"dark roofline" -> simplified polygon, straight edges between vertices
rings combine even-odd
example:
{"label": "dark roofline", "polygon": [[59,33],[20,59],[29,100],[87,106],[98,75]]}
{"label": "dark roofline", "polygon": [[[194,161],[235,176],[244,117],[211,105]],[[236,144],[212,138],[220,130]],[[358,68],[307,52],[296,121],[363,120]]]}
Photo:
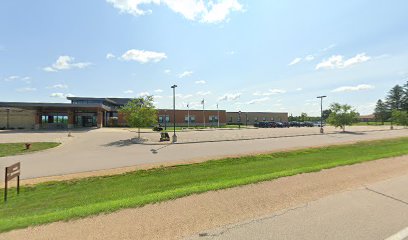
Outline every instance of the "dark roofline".
{"label": "dark roofline", "polygon": [[0,102],[0,107],[4,107],[5,108],[10,107],[28,109],[33,109],[42,107],[45,108],[61,108],[65,107],[72,108],[101,108],[110,112],[111,108],[102,104],[81,104],[61,103],[45,103],[25,102]]}

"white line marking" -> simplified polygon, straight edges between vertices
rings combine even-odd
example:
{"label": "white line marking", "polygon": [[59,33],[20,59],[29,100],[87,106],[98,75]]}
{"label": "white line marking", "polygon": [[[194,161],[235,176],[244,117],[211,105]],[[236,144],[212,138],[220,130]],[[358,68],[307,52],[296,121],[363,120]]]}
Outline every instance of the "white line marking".
{"label": "white line marking", "polygon": [[408,237],[408,227],[391,236],[385,239],[386,240],[402,240]]}

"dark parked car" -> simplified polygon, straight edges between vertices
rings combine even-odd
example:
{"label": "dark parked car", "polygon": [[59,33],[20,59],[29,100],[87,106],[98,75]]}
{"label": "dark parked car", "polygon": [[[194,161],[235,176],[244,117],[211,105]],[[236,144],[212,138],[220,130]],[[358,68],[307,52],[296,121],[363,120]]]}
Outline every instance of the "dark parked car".
{"label": "dark parked car", "polygon": [[300,122],[295,121],[291,121],[290,123],[289,121],[289,126],[292,127],[300,127]]}
{"label": "dark parked car", "polygon": [[158,126],[153,127],[153,131],[158,131],[156,132],[160,131],[163,131],[163,129],[160,125]]}
{"label": "dark parked car", "polygon": [[304,122],[304,126],[307,127],[314,127],[314,126],[313,122]]}

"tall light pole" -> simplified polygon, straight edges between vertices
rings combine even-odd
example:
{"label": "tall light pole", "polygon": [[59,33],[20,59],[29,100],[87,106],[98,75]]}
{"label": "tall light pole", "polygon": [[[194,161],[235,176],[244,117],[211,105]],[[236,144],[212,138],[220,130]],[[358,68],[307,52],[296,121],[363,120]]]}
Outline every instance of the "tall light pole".
{"label": "tall light pole", "polygon": [[174,126],[173,133],[173,143],[177,142],[176,129],[176,120],[175,103],[175,90],[177,86],[178,85],[174,85],[170,87],[173,89],[173,128]]}
{"label": "tall light pole", "polygon": [[9,122],[10,108],[6,108],[7,116],[6,128],[9,129]]}
{"label": "tall light pole", "polygon": [[319,96],[316,98],[320,98],[321,102],[321,111],[320,126],[320,133],[324,134],[322,133],[324,133],[323,124],[323,113],[322,106],[323,98],[328,97],[326,96]]}
{"label": "tall light pole", "polygon": [[237,112],[239,113],[238,119],[239,129],[241,128],[241,111]]}

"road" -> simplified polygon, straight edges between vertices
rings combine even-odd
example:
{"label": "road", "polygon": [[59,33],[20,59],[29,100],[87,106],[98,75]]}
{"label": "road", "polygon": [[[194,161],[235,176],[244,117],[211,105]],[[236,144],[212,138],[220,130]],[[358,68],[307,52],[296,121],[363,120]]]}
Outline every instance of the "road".
{"label": "road", "polygon": [[[189,144],[149,145],[134,144],[128,140],[135,136],[134,132],[105,129],[83,132],[73,132],[73,137],[68,138],[65,133],[36,133],[3,135],[1,141],[7,141],[7,137],[15,141],[24,141],[24,139],[46,141],[56,139],[64,143],[60,147],[31,154],[6,157],[0,158],[0,169],[19,161],[22,167],[22,179],[28,179],[69,174],[134,166],[141,168],[190,162],[196,162],[225,157],[284,150],[353,142],[358,141],[408,136],[408,129],[389,131],[380,131],[332,134],[305,136],[288,137],[252,140],[208,142]],[[223,134],[228,137],[228,134],[236,134],[240,131],[223,131],[219,130],[204,134]],[[0,181],[2,181],[4,173],[0,171]],[[201,133],[190,133],[195,136]]]}
{"label": "road", "polygon": [[408,175],[405,176],[391,179],[354,190],[332,195],[321,199],[281,211],[259,218],[226,226],[213,230],[204,231],[186,239],[193,240],[239,240],[249,239],[253,240],[282,239],[352,239],[366,240],[385,239],[395,235],[391,240],[408,239],[408,190]]}

